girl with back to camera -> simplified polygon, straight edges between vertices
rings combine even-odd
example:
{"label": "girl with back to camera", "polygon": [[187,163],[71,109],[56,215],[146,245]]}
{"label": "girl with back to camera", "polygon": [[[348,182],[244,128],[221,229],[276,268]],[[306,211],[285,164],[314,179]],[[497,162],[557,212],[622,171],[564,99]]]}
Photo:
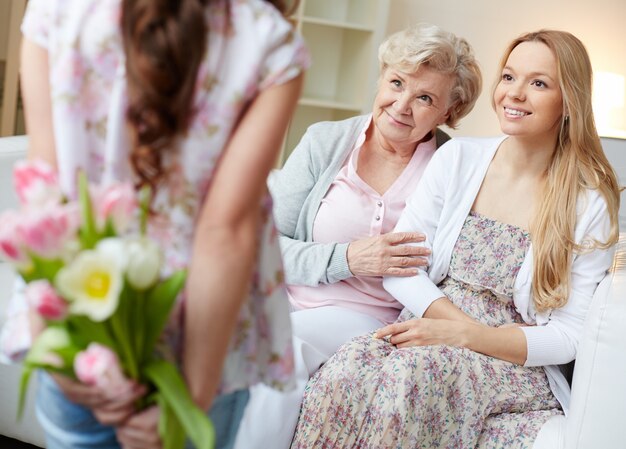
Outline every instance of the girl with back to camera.
{"label": "girl with back to camera", "polygon": [[343,345],[308,384],[293,448],[376,448],[406,447],[459,448],[531,448],[541,426],[553,415],[567,413],[570,394],[568,383],[558,367],[575,359],[578,341],[593,293],[610,266],[618,236],[619,190],[615,174],[604,155],[594,124],[591,105],[592,69],[584,44],[568,32],[543,30],[522,35],[508,46],[500,66],[500,77],[493,92],[493,105],[505,137],[454,139],[442,147],[433,157],[394,231],[423,231],[433,252],[428,272],[412,277],[384,279],[384,287],[406,307],[397,322]]}
{"label": "girl with back to camera", "polygon": [[[280,260],[265,183],[278,154],[283,135],[297,99],[308,57],[302,41],[276,7],[284,11],[282,1],[242,0],[31,0],[23,23],[22,86],[30,142],[28,158],[41,158],[57,166],[63,189],[70,195],[74,194],[76,170],[83,169],[94,184],[122,180],[152,186],[154,193],[148,231],[164,248],[167,271],[189,266],[189,275],[185,291],[184,328],[173,326],[171,335],[184,337],[182,364],[191,394],[199,406],[211,412],[218,434],[218,447],[231,447],[248,394],[246,387],[260,381],[279,387],[291,383],[292,367],[291,338],[286,299],[280,280]],[[41,375],[37,409],[50,448],[154,448],[160,446],[157,430],[158,408],[136,413],[132,403],[145,392],[141,385],[116,401],[105,400],[101,391],[58,376]]]}

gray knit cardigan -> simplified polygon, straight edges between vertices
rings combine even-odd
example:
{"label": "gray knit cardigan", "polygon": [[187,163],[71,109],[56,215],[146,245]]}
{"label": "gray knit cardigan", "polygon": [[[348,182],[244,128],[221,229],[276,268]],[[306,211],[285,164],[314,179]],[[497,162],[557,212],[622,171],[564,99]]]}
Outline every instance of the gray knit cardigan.
{"label": "gray knit cardigan", "polygon": [[[274,203],[274,216],[279,233],[279,239],[287,284],[313,286],[337,282],[353,276],[349,269],[347,261],[347,250],[349,243],[313,243],[313,224],[321,202],[354,146],[359,135],[371,115],[367,114],[339,121],[317,123],[310,126],[286,162],[282,169],[273,171],[269,177],[268,184]],[[451,138],[445,133],[437,128],[436,139],[437,148]]]}

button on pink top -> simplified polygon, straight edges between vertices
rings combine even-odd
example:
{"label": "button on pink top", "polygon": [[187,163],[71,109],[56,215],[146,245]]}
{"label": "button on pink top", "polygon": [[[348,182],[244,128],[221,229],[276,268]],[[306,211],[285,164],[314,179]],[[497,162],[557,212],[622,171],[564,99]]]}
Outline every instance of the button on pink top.
{"label": "button on pink top", "polygon": [[[358,158],[367,130],[370,125],[371,119],[364,128],[345,164],[339,172],[322,201],[314,222],[313,237],[315,242],[325,243],[336,242],[343,243],[387,233],[393,230],[405,205],[407,197],[415,190],[425,168],[436,149],[435,137],[419,145],[409,163],[398,178],[383,195],[379,194],[357,175]],[[381,277],[352,277],[334,284],[321,284],[316,287],[289,285],[288,289],[291,302],[296,310],[327,306],[339,306],[365,313],[385,323],[394,322],[403,306],[384,290]]]}

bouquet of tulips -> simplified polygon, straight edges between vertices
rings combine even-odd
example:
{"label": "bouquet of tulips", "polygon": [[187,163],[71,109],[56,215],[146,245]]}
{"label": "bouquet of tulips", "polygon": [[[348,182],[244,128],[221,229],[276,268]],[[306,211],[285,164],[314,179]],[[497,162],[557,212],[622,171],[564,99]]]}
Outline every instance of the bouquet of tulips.
{"label": "bouquet of tulips", "polygon": [[[26,161],[15,164],[14,181],[21,204],[20,210],[5,211],[0,217],[0,255],[14,266],[26,283],[25,296],[31,309],[40,315],[46,323],[45,329],[36,337],[24,360],[18,415],[22,412],[25,394],[32,371],[40,368],[69,376],[86,384],[98,386],[114,397],[135,381],[148,385],[151,392],[142,402],[141,407],[157,402],[162,410],[159,428],[165,448],[183,448],[187,436],[199,448],[213,448],[215,435],[210,420],[193,402],[176,366],[158,356],[155,349],[176,299],[184,284],[186,275],[184,271],[175,272],[165,279],[161,277],[162,256],[158,245],[145,235],[149,192],[136,193],[131,185],[119,183],[103,188],[89,185],[83,173],[78,176],[78,200],[69,200],[62,195],[55,172],[50,166],[40,161]],[[130,231],[134,220],[140,220],[134,236]]]}

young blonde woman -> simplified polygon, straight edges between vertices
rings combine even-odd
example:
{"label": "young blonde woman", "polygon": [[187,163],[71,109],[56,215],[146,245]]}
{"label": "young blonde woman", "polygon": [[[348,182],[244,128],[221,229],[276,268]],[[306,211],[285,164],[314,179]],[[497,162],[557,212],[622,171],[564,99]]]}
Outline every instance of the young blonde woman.
{"label": "young blonde woman", "polygon": [[493,92],[493,104],[505,137],[490,139],[454,139],[437,151],[398,223],[395,231],[424,231],[433,254],[428,272],[405,278],[385,278],[384,287],[406,307],[397,322],[345,344],[308,384],[293,448],[379,448],[383,447],[530,448],[544,421],[554,414],[567,413],[570,389],[558,367],[575,359],[578,340],[591,297],[610,265],[618,235],[619,190],[616,177],[603,152],[595,129],[591,106],[592,67],[583,44],[569,32],[544,30],[523,35],[511,43],[503,56],[499,80]]}

